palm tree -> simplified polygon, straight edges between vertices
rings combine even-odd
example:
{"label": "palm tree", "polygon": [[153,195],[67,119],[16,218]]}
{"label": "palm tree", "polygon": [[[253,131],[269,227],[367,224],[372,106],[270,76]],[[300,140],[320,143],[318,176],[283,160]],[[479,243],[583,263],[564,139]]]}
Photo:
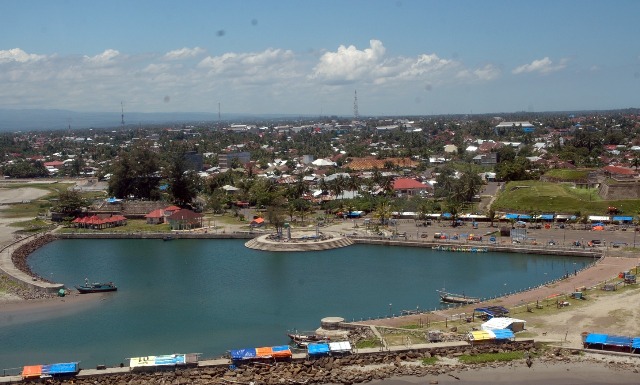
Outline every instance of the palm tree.
{"label": "palm tree", "polygon": [[493,227],[493,223],[496,215],[495,211],[492,207],[488,212],[488,216],[490,221],[491,227]]}
{"label": "palm tree", "polygon": [[337,177],[328,183],[329,187],[331,191],[337,199],[340,194],[342,193],[343,189],[342,177]]}
{"label": "palm tree", "polygon": [[449,213],[451,214],[452,218],[452,226],[456,226],[457,217],[459,210],[460,203],[454,200],[448,199],[446,202],[446,207]]}
{"label": "palm tree", "polygon": [[384,192],[384,195],[388,196],[392,196],[394,191],[393,186],[393,181],[394,183],[393,177],[390,176],[385,178],[382,181],[382,185],[380,186]]}
{"label": "palm tree", "polygon": [[373,214],[375,218],[379,218],[381,224],[385,225],[392,214],[390,205],[389,205],[388,201],[384,200],[378,204]]}

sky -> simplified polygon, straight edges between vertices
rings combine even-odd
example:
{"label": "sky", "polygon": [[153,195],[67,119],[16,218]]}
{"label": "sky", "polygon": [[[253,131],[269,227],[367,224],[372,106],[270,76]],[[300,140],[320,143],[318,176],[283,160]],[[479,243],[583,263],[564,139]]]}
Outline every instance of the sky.
{"label": "sky", "polygon": [[131,111],[140,112],[201,112],[222,113],[326,115],[354,116],[355,93],[360,116],[562,111],[640,107],[640,1],[542,0],[466,0],[315,0],[198,1],[136,0],[87,1],[83,0],[2,0],[0,6],[0,109],[59,109],[87,112]]}

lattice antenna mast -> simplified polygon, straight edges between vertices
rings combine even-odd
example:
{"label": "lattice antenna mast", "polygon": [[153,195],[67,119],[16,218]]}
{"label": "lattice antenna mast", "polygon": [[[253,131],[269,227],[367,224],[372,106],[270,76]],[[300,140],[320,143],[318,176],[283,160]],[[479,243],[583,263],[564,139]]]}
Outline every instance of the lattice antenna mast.
{"label": "lattice antenna mast", "polygon": [[124,117],[123,102],[121,100],[121,123],[123,129],[125,125]]}
{"label": "lattice antenna mast", "polygon": [[355,120],[359,120],[358,101],[357,95],[357,91],[358,90],[354,91],[354,106],[353,104],[354,116]]}

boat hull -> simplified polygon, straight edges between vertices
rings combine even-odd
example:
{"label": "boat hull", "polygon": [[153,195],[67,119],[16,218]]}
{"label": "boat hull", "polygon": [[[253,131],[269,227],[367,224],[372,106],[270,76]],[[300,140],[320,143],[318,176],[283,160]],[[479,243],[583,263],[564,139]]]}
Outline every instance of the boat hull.
{"label": "boat hull", "polygon": [[442,291],[438,291],[442,302],[446,303],[461,304],[472,304],[480,302],[480,298],[470,297],[466,297],[468,296],[454,294]]}
{"label": "boat hull", "polygon": [[91,293],[108,292],[117,291],[117,287],[115,285],[111,284],[99,284],[94,284],[79,286],[75,286],[76,290],[78,290],[78,292],[82,294]]}

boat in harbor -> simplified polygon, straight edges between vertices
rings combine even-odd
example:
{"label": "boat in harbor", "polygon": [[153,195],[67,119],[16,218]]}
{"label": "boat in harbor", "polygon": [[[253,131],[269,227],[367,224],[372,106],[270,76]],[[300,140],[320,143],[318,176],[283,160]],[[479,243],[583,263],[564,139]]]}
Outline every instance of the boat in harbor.
{"label": "boat in harbor", "polygon": [[111,282],[103,283],[97,282],[91,283],[86,280],[84,285],[76,285],[75,287],[81,294],[90,293],[109,292],[117,290],[117,287]]}
{"label": "boat in harbor", "polygon": [[484,253],[488,252],[488,247],[467,246],[445,245],[438,245],[431,248],[434,250],[440,251],[463,252],[480,253]]}
{"label": "boat in harbor", "polygon": [[480,298],[474,297],[470,297],[463,294],[461,295],[447,292],[444,290],[436,290],[440,296],[441,302],[459,304],[472,304],[480,302]]}
{"label": "boat in harbor", "polygon": [[328,337],[315,334],[286,333],[287,335],[297,347],[305,348],[310,344],[308,343],[326,342],[331,339]]}

